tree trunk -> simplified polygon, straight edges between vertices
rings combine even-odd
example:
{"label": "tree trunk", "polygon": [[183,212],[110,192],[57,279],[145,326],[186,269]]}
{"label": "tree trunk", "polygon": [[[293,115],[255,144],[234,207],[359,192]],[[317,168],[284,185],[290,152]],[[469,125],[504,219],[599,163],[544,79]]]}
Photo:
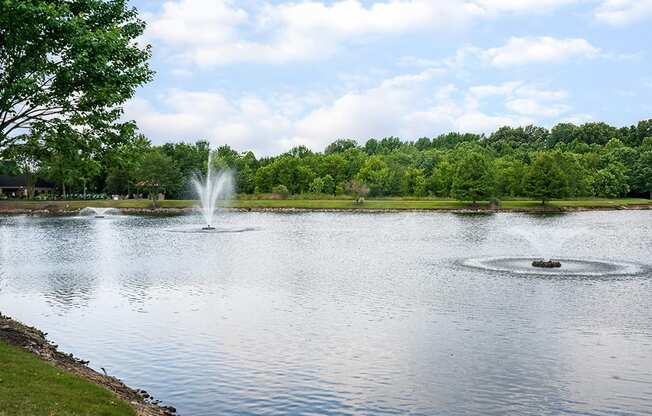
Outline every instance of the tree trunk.
{"label": "tree trunk", "polygon": [[27,193],[28,199],[33,199],[35,191],[35,187],[36,183],[35,177],[32,173],[28,173],[27,176]]}
{"label": "tree trunk", "polygon": [[65,201],[66,197],[66,192],[65,181],[62,181],[62,186],[63,198]]}

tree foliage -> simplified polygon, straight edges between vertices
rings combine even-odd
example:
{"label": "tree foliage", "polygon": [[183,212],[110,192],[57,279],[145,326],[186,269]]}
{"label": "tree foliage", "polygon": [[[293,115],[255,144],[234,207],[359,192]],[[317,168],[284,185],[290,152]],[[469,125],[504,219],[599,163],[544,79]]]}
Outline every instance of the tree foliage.
{"label": "tree foliage", "polygon": [[568,194],[569,186],[569,179],[567,173],[561,169],[558,159],[559,155],[548,153],[538,153],[528,170],[524,179],[524,188],[528,195],[532,197],[540,200],[544,203],[550,199],[563,197]]}
{"label": "tree foliage", "polygon": [[150,56],[149,46],[141,47],[137,42],[145,27],[136,10],[128,6],[126,0],[2,0],[0,7],[0,152],[19,141],[23,134],[58,130],[62,124],[70,126],[82,126],[97,131],[105,130],[114,124],[121,114],[120,105],[133,96],[135,89],[153,78],[147,63]]}
{"label": "tree foliage", "polygon": [[493,174],[490,162],[486,156],[479,152],[471,152],[464,155],[458,164],[455,173],[452,183],[452,196],[461,200],[469,200],[474,202],[492,196],[493,192]]}
{"label": "tree foliage", "polygon": [[[357,198],[368,195],[380,197],[421,197],[432,196],[477,201],[491,198],[532,197],[543,201],[558,198],[649,196],[652,191],[652,137],[648,137],[652,124],[643,121],[629,128],[616,128],[598,123],[583,125],[561,124],[548,131],[542,127],[504,128],[489,136],[457,133],[448,133],[432,138],[421,138],[414,142],[404,142],[392,137],[380,140],[371,139],[361,146],[352,140],[337,140],[323,154],[300,146],[280,155],[258,158],[250,151],[240,152],[226,145],[216,147],[213,153],[213,169],[228,169],[235,173],[238,193],[267,193],[287,189],[287,195],[306,193],[330,195],[349,194]],[[168,143],[155,147],[131,125],[116,125],[101,134],[89,129],[80,129],[62,123],[53,125],[53,129],[24,137],[15,145],[11,163],[4,163],[5,168],[15,173],[30,173],[57,183],[59,193],[82,192],[85,186],[91,191],[125,194],[162,192],[169,198],[195,198],[194,192],[187,182],[195,172],[206,173],[209,148],[208,141]],[[158,184],[155,188],[135,185]]]}

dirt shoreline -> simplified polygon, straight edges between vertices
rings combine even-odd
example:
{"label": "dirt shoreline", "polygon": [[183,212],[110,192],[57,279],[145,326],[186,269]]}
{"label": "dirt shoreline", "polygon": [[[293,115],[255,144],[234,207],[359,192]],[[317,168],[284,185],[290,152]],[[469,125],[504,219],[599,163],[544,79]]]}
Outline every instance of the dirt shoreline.
{"label": "dirt shoreline", "polygon": [[47,334],[35,328],[27,326],[0,313],[0,340],[10,345],[16,346],[61,369],[86,380],[104,387],[132,406],[138,416],[176,416],[176,408],[169,406],[164,406],[150,396],[146,391],[130,388],[117,378],[99,373],[87,366],[88,362],[75,357],[71,354],[66,354],[57,350],[57,346],[46,339]]}
{"label": "dirt shoreline", "polygon": [[[652,210],[652,205],[624,205],[620,206],[570,207],[541,206],[533,207],[503,208],[478,207],[448,208],[366,208],[362,207],[350,208],[313,208],[291,207],[227,207],[222,209],[227,211],[238,212],[267,212],[290,213],[319,212],[376,213],[422,212],[477,214],[510,213],[564,213],[598,211],[641,210]],[[67,216],[78,215],[81,209],[52,207],[46,208],[5,208],[0,205],[0,214],[9,215],[32,215],[55,216]],[[196,208],[191,207],[179,208],[168,207],[148,208],[117,208],[121,213],[131,215],[181,215],[196,212]]]}

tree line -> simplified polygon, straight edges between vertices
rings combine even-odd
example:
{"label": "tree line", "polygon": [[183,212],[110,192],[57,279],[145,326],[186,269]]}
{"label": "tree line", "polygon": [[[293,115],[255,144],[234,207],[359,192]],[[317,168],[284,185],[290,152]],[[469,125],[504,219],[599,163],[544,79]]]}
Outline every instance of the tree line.
{"label": "tree line", "polygon": [[[323,197],[350,194],[378,197],[444,197],[475,201],[503,198],[528,197],[544,201],[556,198],[649,196],[652,191],[652,118],[629,127],[617,128],[604,123],[559,124],[549,130],[542,127],[503,127],[491,134],[449,133],[430,138],[424,137],[414,141],[403,141],[395,137],[368,140],[362,144],[352,139],[336,140],[319,153],[300,145],[278,156],[257,158],[252,151],[239,152],[224,144],[212,151],[215,169],[229,169],[234,172],[238,192],[242,194],[275,194],[279,196],[306,194]],[[47,179],[57,184],[59,192],[102,192],[121,195],[165,193],[168,198],[187,199],[195,197],[188,181],[195,173],[206,173],[209,148],[208,141],[168,143],[155,147],[133,127],[123,127],[115,146],[86,151],[82,142],[75,142],[75,134],[62,140],[66,130],[51,132],[58,138],[49,140],[47,136],[26,138],[7,153],[13,171]]]}

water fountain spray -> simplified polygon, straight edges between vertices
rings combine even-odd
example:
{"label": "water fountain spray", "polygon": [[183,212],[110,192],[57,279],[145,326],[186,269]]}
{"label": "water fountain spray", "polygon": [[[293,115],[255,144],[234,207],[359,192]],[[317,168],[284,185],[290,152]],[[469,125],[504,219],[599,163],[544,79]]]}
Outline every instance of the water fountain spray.
{"label": "water fountain spray", "polygon": [[121,212],[118,209],[109,207],[110,208],[91,207],[87,207],[80,210],[80,215],[85,216],[89,216],[91,215],[99,219],[104,218],[109,215],[117,215]]}
{"label": "water fountain spray", "polygon": [[192,181],[201,203],[200,209],[206,225],[202,230],[214,230],[214,215],[218,205],[218,201],[225,201],[231,198],[234,191],[234,187],[233,174],[228,170],[223,170],[216,173],[213,170],[212,152],[209,149],[208,163],[208,167],[206,176],[196,175]]}

